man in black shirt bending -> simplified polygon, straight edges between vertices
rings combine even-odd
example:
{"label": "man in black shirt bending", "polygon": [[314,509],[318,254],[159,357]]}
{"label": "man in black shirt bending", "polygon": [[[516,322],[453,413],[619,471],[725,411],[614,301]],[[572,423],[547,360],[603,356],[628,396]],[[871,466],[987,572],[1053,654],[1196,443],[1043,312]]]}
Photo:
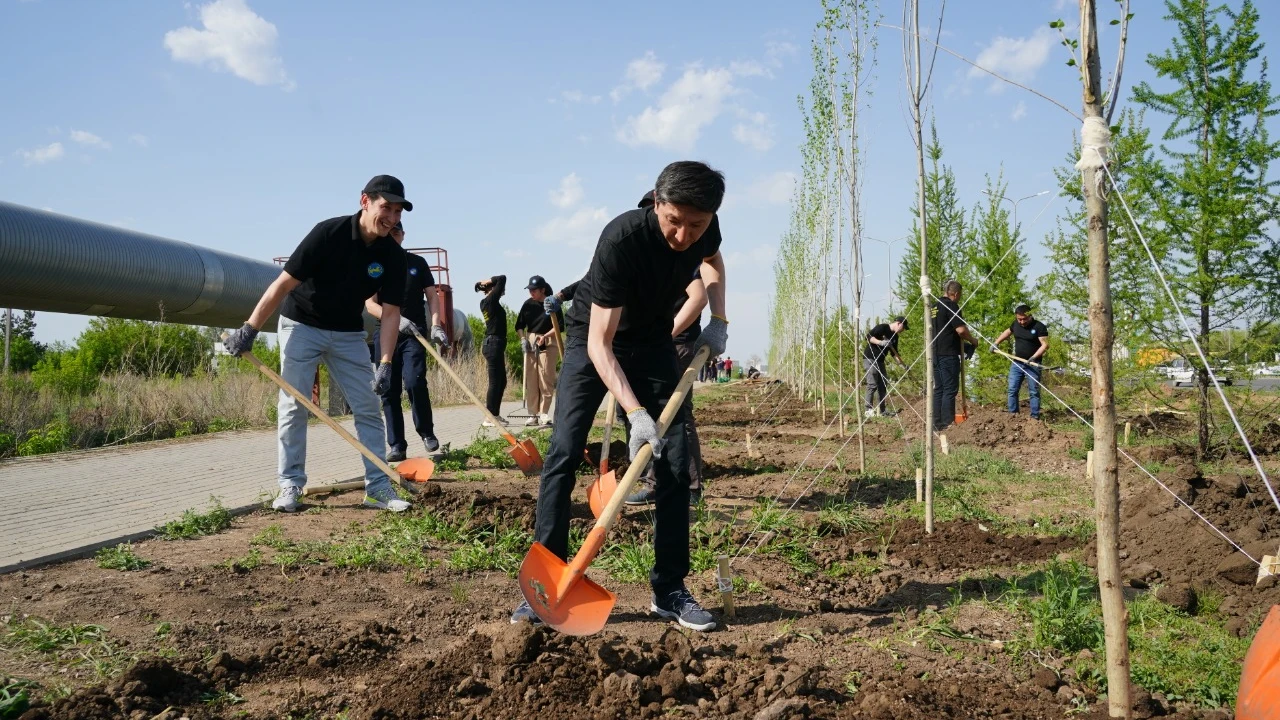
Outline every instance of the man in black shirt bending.
{"label": "man in black shirt bending", "polygon": [[[405,251],[406,274],[397,341],[392,360],[391,381],[381,397],[388,447],[387,463],[403,461],[407,453],[401,397],[402,387],[409,397],[414,427],[429,455],[439,451],[439,442],[435,436],[429,390],[426,377],[426,352],[414,333],[425,335],[424,328],[428,327],[426,305],[431,307],[430,341],[447,345],[447,338],[439,318],[439,298],[433,290],[435,282],[426,260],[422,256]],[[375,337],[379,335],[382,315],[382,300],[379,292],[365,302],[366,310],[377,320]],[[405,235],[403,225],[398,222],[390,235],[402,249]]]}
{"label": "man in black shirt bending", "polygon": [[[867,333],[867,344],[864,348],[865,383],[866,391],[865,412],[867,417],[888,416],[886,405],[888,377],[887,376],[887,356],[891,354],[905,370],[906,366],[898,351],[898,334],[907,329],[906,317],[899,316],[889,323],[879,323]],[[880,396],[878,405],[875,400],[876,395]]]}
{"label": "man in black shirt bending", "polygon": [[934,431],[941,432],[954,423],[956,394],[960,392],[959,379],[961,356],[972,356],[976,346],[961,313],[959,302],[962,292],[962,286],[958,281],[950,280],[945,285],[945,296],[939,299],[931,309],[935,357],[933,406],[934,416]]}
{"label": "man in black shirt bending", "polygon": [[1007,410],[1012,414],[1017,414],[1019,405],[1019,393],[1024,376],[1028,382],[1030,418],[1038,420],[1040,416],[1041,359],[1049,347],[1049,332],[1046,326],[1032,316],[1030,306],[1024,303],[1015,307],[1015,321],[997,337],[994,344],[999,345],[1011,336],[1015,339],[1013,355],[1027,362],[1013,361],[1008,374],[1007,399]]}
{"label": "man in black shirt bending", "polygon": [[[712,313],[696,344],[709,346],[712,355],[723,354],[727,338],[724,275],[717,211],[724,197],[724,176],[702,163],[682,161],[667,166],[656,180],[653,206],[623,212],[604,228],[586,276],[579,282],[567,318],[566,352],[559,379],[554,432],[544,466],[538,498],[534,540],[567,561],[571,496],[590,427],[606,393],[611,391],[630,423],[629,444],[632,459],[646,442],[653,448],[656,478],[654,521],[655,564],[649,576],[653,592],[650,610],[699,632],[715,628],[713,617],[698,604],[683,582],[689,571],[689,474],[682,410],[661,439],[655,421],[675,389],[680,373],[673,338],[675,303],[700,266]],[[512,615],[512,622],[536,621],[536,615],[524,601]]]}

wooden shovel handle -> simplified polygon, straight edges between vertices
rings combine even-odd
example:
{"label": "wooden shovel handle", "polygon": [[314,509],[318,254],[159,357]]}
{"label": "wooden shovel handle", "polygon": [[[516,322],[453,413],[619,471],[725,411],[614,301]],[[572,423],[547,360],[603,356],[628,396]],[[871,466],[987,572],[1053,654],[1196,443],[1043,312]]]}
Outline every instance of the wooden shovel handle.
{"label": "wooden shovel handle", "polygon": [[486,406],[480,401],[455,372],[443,359],[433,345],[418,332],[415,327],[413,334],[446,373],[473,403],[478,408],[483,412],[486,418],[511,445],[515,446],[519,443],[512,434],[505,430],[504,426],[488,411]]}
{"label": "wooden shovel handle", "polygon": [[1046,369],[1043,364],[1017,357],[1009,353],[1003,351],[993,346],[992,351],[995,353],[1017,362],[1027,364],[1042,369]]}
{"label": "wooden shovel handle", "polygon": [[[620,513],[624,500],[630,493],[633,486],[652,458],[652,446],[646,442],[639,451],[597,521],[595,527],[607,531],[615,522]],[[709,354],[709,346],[700,348],[683,374],[675,390],[657,421],[657,435],[663,437],[678,412],[696,377],[698,368],[705,362]],[[576,563],[583,554],[580,552],[574,559]]]}
{"label": "wooden shovel handle", "polygon": [[604,475],[608,472],[609,451],[613,426],[616,418],[616,400],[611,393],[606,393],[606,399],[607,405],[600,460],[600,476]]}
{"label": "wooden shovel handle", "polygon": [[556,313],[552,312],[549,317],[550,317],[554,332],[554,339],[560,356],[563,360],[564,354],[564,347],[561,335],[561,328]]}
{"label": "wooden shovel handle", "polygon": [[961,411],[964,416],[967,417],[967,396],[965,384],[965,378],[964,363],[961,361],[959,370],[960,382],[960,389]]}
{"label": "wooden shovel handle", "polygon": [[[292,396],[312,413],[360,452],[364,456],[396,482],[403,485],[403,478],[381,458],[373,453],[355,437],[312,402],[273,370],[268,367],[249,350],[240,354],[283,390]],[[224,343],[227,336],[223,334]]]}

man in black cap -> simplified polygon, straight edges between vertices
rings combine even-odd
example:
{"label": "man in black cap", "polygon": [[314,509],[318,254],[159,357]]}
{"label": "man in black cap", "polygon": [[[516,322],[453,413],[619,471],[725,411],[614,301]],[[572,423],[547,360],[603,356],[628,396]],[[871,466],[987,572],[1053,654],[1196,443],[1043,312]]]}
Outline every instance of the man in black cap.
{"label": "man in black cap", "polygon": [[[886,405],[887,395],[887,355],[892,355],[905,370],[907,366],[898,352],[898,334],[907,329],[906,317],[898,316],[891,323],[879,323],[867,333],[867,344],[864,348],[865,385],[866,389],[865,411],[866,417],[889,416]],[[878,405],[875,400],[876,395],[880,396]]]}
{"label": "man in black cap", "polygon": [[944,287],[944,297],[939,298],[931,310],[935,355],[933,409],[934,413],[934,432],[941,432],[954,423],[956,394],[961,391],[959,384],[960,363],[963,357],[971,357],[977,347],[963,318],[959,304],[962,293],[962,286],[957,280],[949,280]]}
{"label": "man in black cap", "polygon": [[[524,401],[530,416],[526,424],[530,426],[545,425],[552,423],[550,414],[556,381],[556,371],[560,356],[554,336],[555,331],[550,314],[545,311],[544,302],[552,292],[552,288],[542,276],[533,275],[525,288],[531,297],[524,302],[517,316],[514,329],[521,338],[521,344],[524,355]],[[557,306],[554,310],[560,328],[564,326],[563,316]]]}
{"label": "man in black cap", "polygon": [[1007,398],[1007,410],[1012,414],[1018,413],[1020,388],[1025,377],[1028,387],[1030,416],[1034,421],[1040,418],[1041,359],[1050,346],[1049,332],[1044,323],[1034,318],[1029,305],[1023,302],[1015,308],[1015,321],[996,338],[995,345],[999,345],[1012,336],[1014,340],[1014,356],[1020,359],[1012,362],[1008,375]]}
{"label": "man in black cap", "polygon": [[[566,351],[559,378],[554,431],[541,478],[535,522],[535,540],[562,559],[568,556],[571,497],[589,431],[606,392],[611,392],[627,416],[631,458],[647,443],[653,448],[657,480],[654,516],[655,563],[649,575],[653,593],[650,610],[701,632],[716,627],[713,617],[698,604],[683,582],[689,571],[689,471],[682,413],[678,413],[663,437],[658,437],[656,420],[674,391],[680,376],[673,338],[676,301],[700,266],[712,315],[696,343],[708,346],[712,355],[723,354],[727,339],[724,275],[717,211],[725,195],[723,175],[700,162],[681,161],[668,165],[657,179],[653,206],[626,211],[604,227],[589,269],[576,288],[567,320]],[[512,622],[538,620],[529,604],[522,602],[512,616]]]}
{"label": "man in black cap", "polygon": [[[406,274],[405,254],[389,235],[405,211],[412,211],[401,182],[388,174],[372,177],[360,195],[360,211],[353,215],[336,217],[319,222],[294,250],[279,276],[264,293],[246,323],[230,334],[223,345],[235,357],[251,349],[258,332],[279,307],[278,335],[282,378],[302,393],[309,389],[318,363],[324,362],[352,409],[359,441],[380,456],[385,450],[378,396],[389,387],[400,318],[399,304],[383,303],[379,361],[376,371],[371,369],[365,344],[362,311],[365,300],[376,293],[402,301]],[[294,512],[307,480],[305,469],[308,410],[282,389],[278,402],[279,494],[272,503],[275,510]],[[365,506],[401,512],[410,506],[398,497],[387,475],[365,458]]]}
{"label": "man in black cap", "polygon": [[[435,282],[429,266],[422,256],[405,251],[405,260],[407,269],[397,343],[392,357],[391,380],[381,398],[388,447],[387,462],[404,461],[407,452],[401,396],[402,388],[409,396],[414,427],[429,455],[439,452],[439,441],[435,438],[430,396],[426,375],[426,351],[415,334],[425,335],[427,305],[431,314],[430,341],[446,345],[448,340],[439,317],[439,298],[434,290]],[[382,302],[380,293],[366,300],[365,308],[377,320],[375,337],[380,336]],[[402,249],[405,235],[402,223],[397,223],[390,235]]]}

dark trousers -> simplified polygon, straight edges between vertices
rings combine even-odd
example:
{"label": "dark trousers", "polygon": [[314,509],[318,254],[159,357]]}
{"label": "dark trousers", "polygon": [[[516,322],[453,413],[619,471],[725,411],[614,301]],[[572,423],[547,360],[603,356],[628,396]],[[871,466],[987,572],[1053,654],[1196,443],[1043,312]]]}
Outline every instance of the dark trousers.
{"label": "dark trousers", "polygon": [[[886,361],[882,358],[878,360],[864,359],[864,382],[866,394],[865,405],[866,410],[877,409],[882,415],[886,411],[887,389],[887,380]],[[878,395],[879,400],[878,405],[875,400]]]}
{"label": "dark trousers", "polygon": [[[691,492],[702,493],[702,473],[703,465],[696,422],[693,412],[693,394],[691,390],[686,396],[682,406],[685,422],[683,423],[688,459]],[[675,345],[677,357],[677,371],[682,374],[688,367],[694,355],[694,343]],[[651,487],[656,484],[655,467],[652,463],[640,480]],[[623,421],[629,431],[629,424],[623,416]]]}
{"label": "dark trousers", "polygon": [[[578,338],[568,338],[559,378],[553,432],[541,479],[535,522],[535,539],[560,558],[567,560],[571,498],[589,431],[607,390],[587,354],[586,342]],[[658,594],[681,588],[689,570],[689,477],[682,407],[665,435],[665,443],[661,459],[655,461],[656,477],[654,520],[655,563],[650,574],[651,585]],[[614,352],[637,399],[656,420],[674,390],[679,376],[673,345]]]}
{"label": "dark trousers", "polygon": [[506,387],[507,379],[505,364],[505,338],[494,336],[485,336],[482,345],[482,354],[487,363],[488,381],[488,387],[486,399],[486,407],[493,416],[499,416],[502,397]]}
{"label": "dark trousers", "polygon": [[381,397],[382,408],[385,420],[388,449],[407,451],[407,445],[404,433],[404,420],[400,400],[402,390],[407,391],[415,430],[420,437],[434,436],[434,429],[430,396],[426,378],[426,352],[417,338],[411,335],[400,334],[392,358],[391,381],[386,394]]}
{"label": "dark trousers", "polygon": [[933,407],[934,413],[934,431],[941,431],[953,424],[955,417],[955,404],[956,396],[959,391],[959,377],[961,358],[957,355],[940,355],[935,358]]}

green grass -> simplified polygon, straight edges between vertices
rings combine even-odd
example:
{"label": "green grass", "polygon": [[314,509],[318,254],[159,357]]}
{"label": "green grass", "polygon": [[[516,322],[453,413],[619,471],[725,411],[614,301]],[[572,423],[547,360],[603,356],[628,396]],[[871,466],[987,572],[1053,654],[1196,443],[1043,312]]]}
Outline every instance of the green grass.
{"label": "green grass", "polygon": [[123,571],[132,571],[144,569],[150,565],[150,561],[144,559],[136,555],[130,543],[121,543],[114,547],[103,547],[95,555],[95,561],[99,568]]}
{"label": "green grass", "polygon": [[449,566],[461,571],[502,571],[514,578],[518,572],[525,553],[531,544],[532,538],[524,531],[517,527],[511,527],[500,533],[493,530],[486,530],[473,534],[467,543],[454,550],[448,561]]}
{"label": "green grass", "polygon": [[501,469],[515,467],[515,461],[507,451],[511,446],[504,438],[477,438],[464,451],[467,456],[476,458],[485,466]]}
{"label": "green grass", "polygon": [[88,669],[98,678],[109,678],[121,672],[134,658],[108,636],[107,628],[94,624],[80,624],[60,625],[30,616],[20,617],[15,613],[4,617],[0,647],[13,652],[38,656],[45,661],[52,661],[67,668]]}
{"label": "green grass", "polygon": [[221,566],[236,573],[249,572],[259,567],[262,563],[262,550],[257,547],[253,547],[245,555],[224,561]]}
{"label": "green grass", "polygon": [[648,581],[650,571],[655,561],[655,553],[653,545],[648,542],[637,544],[617,543],[609,544],[600,555],[596,564],[607,571],[610,575],[621,582],[640,583]]}
{"label": "green grass", "polygon": [[200,513],[193,509],[186,509],[180,518],[155,528],[161,539],[170,540],[187,539],[219,533],[232,525],[232,516],[222,505],[218,498],[210,497],[211,508],[206,513]]}
{"label": "green grass", "polygon": [[866,534],[873,531],[877,523],[864,515],[865,508],[859,504],[833,500],[825,504],[818,514],[818,530],[819,534],[842,536],[856,534]]}
{"label": "green grass", "polygon": [[30,700],[30,691],[35,688],[35,684],[29,681],[0,675],[0,720],[11,720],[23,714],[29,706]]}

